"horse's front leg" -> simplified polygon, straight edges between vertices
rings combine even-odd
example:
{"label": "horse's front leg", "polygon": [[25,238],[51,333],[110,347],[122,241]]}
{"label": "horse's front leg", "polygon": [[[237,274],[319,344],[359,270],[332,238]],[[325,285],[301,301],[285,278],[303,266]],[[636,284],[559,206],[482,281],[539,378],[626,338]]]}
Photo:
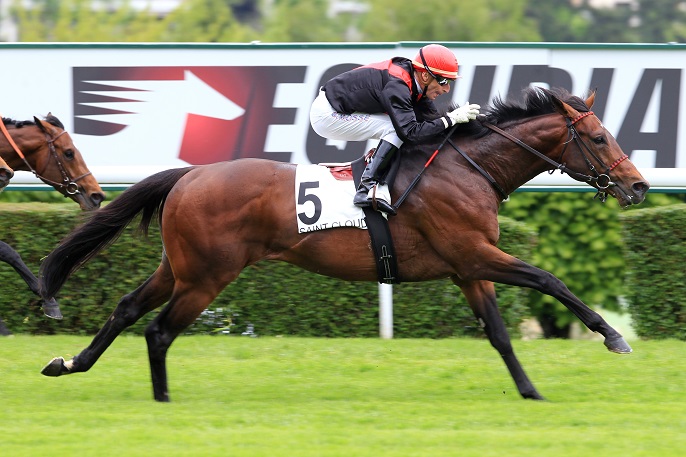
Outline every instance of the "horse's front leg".
{"label": "horse's front leg", "polygon": [[563,282],[551,273],[528,264],[499,250],[493,246],[489,246],[488,251],[481,254],[479,271],[479,279],[485,279],[493,282],[531,288],[556,298],[586,325],[591,331],[599,333],[605,337],[604,343],[608,350],[619,354],[631,353],[632,349],[619,332],[610,326],[599,314],[592,310],[569,290]]}
{"label": "horse's front leg", "polygon": [[520,363],[515,355],[506,327],[497,307],[496,296],[494,285],[488,281],[461,281],[455,277],[452,281],[460,287],[481,326],[483,327],[492,345],[499,353],[503,359],[515,383],[520,394],[523,398],[541,400],[545,399],[538,392],[529,379]]}
{"label": "horse's front leg", "polygon": [[[40,296],[38,280],[35,276],[25,264],[19,254],[11,246],[4,242],[0,241],[0,260],[12,266],[26,283],[33,293]],[[62,315],[59,306],[54,297],[50,297],[47,301],[43,301],[42,307],[45,315],[54,319],[62,319]]]}

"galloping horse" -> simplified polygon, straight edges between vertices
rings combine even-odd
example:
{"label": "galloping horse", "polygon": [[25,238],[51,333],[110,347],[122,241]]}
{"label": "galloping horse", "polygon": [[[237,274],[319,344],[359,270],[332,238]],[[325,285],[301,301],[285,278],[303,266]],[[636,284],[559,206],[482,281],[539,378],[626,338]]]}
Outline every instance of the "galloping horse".
{"label": "galloping horse", "polygon": [[[78,150],[60,120],[49,113],[43,121],[34,117],[34,121],[17,121],[2,117],[3,128],[0,134],[0,155],[9,166],[16,171],[29,171],[44,182],[52,186],[59,192],[77,202],[84,211],[93,210],[99,207],[105,196],[97,181],[92,175]],[[38,280],[25,264],[18,253],[9,245],[0,240],[0,261],[6,262],[14,268],[35,294],[39,295],[39,287]],[[62,318],[57,302],[51,297],[43,297],[43,310],[47,316],[58,319]],[[0,163],[0,178],[2,172]]]}
{"label": "galloping horse", "polygon": [[[584,100],[561,90],[527,89],[522,105],[495,99],[482,118],[450,132],[448,142],[403,146],[400,167],[392,194],[395,202],[422,169],[426,171],[389,225],[395,241],[400,280],[407,282],[449,278],[461,289],[494,348],[501,354],[523,398],[542,399],[517,360],[496,302],[494,282],[532,288],[556,298],[576,314],[585,325],[604,336],[607,349],[621,354],[632,351],[621,335],[568,290],[557,277],[505,253],[496,247],[499,236],[497,215],[500,204],[513,191],[543,171],[559,169],[614,197],[622,207],[642,202],[649,186],[590,108],[596,94]],[[298,234],[294,204],[295,165],[258,159],[244,159],[231,162],[163,171],[137,183],[67,236],[41,265],[42,295],[51,296],[58,292],[71,273],[111,243],[136,216],[141,215],[140,227],[146,231],[154,217],[158,215],[164,247],[160,266],[141,286],[121,299],[113,313],[88,347],[69,361],[57,356],[41,371],[46,376],[56,376],[89,370],[117,336],[143,315],[168,302],[145,330],[155,401],[169,401],[165,354],[173,341],[245,267],[264,259],[284,261],[320,274],[351,281],[378,281],[375,262],[366,231],[347,227]]]}

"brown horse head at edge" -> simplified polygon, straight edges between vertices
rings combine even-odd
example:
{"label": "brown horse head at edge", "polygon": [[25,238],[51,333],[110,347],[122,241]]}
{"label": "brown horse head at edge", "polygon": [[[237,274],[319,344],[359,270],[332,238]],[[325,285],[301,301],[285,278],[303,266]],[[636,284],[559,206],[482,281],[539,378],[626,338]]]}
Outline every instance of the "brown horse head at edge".
{"label": "brown horse head at edge", "polygon": [[105,198],[104,193],[88,168],[80,152],[58,118],[49,113],[43,121],[34,116],[34,121],[17,121],[9,119],[2,120],[10,137],[8,140],[4,134],[0,136],[0,155],[14,171],[28,171],[62,194],[78,203],[81,209],[87,211],[97,209]]}

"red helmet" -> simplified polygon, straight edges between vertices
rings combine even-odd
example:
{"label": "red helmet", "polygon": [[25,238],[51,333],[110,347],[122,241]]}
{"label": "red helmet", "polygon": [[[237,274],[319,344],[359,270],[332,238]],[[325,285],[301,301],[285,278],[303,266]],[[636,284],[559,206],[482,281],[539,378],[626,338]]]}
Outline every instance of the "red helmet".
{"label": "red helmet", "polygon": [[413,66],[417,69],[427,71],[435,78],[438,76],[446,79],[453,80],[458,78],[458,63],[454,54],[447,47],[437,44],[431,44],[421,48],[418,53],[412,61]]}

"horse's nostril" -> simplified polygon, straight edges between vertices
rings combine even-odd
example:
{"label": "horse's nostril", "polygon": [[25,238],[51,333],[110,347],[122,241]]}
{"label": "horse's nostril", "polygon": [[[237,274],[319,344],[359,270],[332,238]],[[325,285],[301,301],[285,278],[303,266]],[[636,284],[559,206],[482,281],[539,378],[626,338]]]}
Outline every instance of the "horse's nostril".
{"label": "horse's nostril", "polygon": [[91,201],[95,207],[99,207],[101,203],[105,200],[106,197],[104,193],[97,192],[90,195],[90,199]]}
{"label": "horse's nostril", "polygon": [[650,187],[650,185],[646,182],[637,182],[632,185],[632,188],[637,195],[642,196],[647,192]]}

